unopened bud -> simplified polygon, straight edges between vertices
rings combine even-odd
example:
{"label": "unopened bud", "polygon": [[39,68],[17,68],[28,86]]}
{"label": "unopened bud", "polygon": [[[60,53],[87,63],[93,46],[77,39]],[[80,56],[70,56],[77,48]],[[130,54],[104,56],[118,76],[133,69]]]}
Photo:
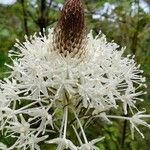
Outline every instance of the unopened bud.
{"label": "unopened bud", "polygon": [[64,56],[67,56],[68,54],[72,57],[78,56],[79,57],[84,53],[85,49],[85,44],[86,40],[85,39],[86,35],[85,30],[84,15],[84,11],[83,4],[82,0],[66,0],[66,2],[62,11],[61,14],[60,18],[56,27],[54,31],[54,49]]}

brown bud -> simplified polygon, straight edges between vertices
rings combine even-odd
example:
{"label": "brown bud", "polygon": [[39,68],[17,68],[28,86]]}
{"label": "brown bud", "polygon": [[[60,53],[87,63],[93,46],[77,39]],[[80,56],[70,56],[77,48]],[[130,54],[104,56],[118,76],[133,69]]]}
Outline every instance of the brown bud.
{"label": "brown bud", "polygon": [[54,30],[54,49],[56,50],[64,56],[68,55],[69,53],[71,57],[77,56],[79,57],[84,53],[85,49],[85,34],[86,36],[85,32],[84,13],[83,3],[82,0],[66,0],[66,2],[62,11],[61,14],[60,18],[56,27]]}

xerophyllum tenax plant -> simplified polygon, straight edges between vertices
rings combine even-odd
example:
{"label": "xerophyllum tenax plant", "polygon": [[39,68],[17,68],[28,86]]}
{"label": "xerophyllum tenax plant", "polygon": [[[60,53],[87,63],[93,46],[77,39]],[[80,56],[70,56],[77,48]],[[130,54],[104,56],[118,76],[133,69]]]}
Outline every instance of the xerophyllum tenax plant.
{"label": "xerophyllum tenax plant", "polygon": [[[113,42],[107,42],[106,37],[101,32],[94,38],[91,30],[90,34],[86,34],[84,19],[83,5],[82,0],[66,0],[61,16],[56,27],[49,30],[48,34],[43,36],[35,34],[28,39],[25,35],[26,42],[20,43],[18,39],[15,47],[19,50],[10,50],[9,55],[14,65],[5,64],[12,70],[10,76],[0,81],[0,129],[3,135],[9,137],[14,138],[14,144],[9,147],[2,143],[0,145],[0,150],[11,150],[15,149],[24,150],[40,150],[40,142],[46,142],[51,149],[51,144],[57,144],[57,150],[71,149],[72,150],[100,150],[95,144],[106,138],[101,135],[92,140],[89,140],[85,131],[95,118],[100,119],[102,123],[111,123],[115,119],[127,120],[130,122],[132,135],[133,137],[135,129],[144,139],[144,136],[138,127],[139,124],[150,128],[150,125],[142,119],[150,117],[150,115],[144,114],[145,110],[138,110],[136,103],[144,100],[139,97],[145,93],[141,87],[146,87],[145,82],[145,78],[141,75],[143,72],[131,56],[123,57],[124,48],[118,50],[119,46]],[[116,111],[122,108],[124,115],[116,115]]]}

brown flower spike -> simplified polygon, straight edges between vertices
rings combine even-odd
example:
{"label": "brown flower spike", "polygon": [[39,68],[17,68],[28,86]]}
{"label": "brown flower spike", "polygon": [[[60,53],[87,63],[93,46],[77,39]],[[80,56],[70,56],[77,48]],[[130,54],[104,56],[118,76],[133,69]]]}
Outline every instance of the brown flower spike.
{"label": "brown flower spike", "polygon": [[63,10],[62,10],[60,18],[56,27],[54,30],[54,49],[60,53],[61,55],[66,56],[69,54],[72,57],[81,57],[82,53],[83,55],[85,51],[86,34],[85,30],[84,15],[84,11],[83,4],[82,0],[66,0]]}

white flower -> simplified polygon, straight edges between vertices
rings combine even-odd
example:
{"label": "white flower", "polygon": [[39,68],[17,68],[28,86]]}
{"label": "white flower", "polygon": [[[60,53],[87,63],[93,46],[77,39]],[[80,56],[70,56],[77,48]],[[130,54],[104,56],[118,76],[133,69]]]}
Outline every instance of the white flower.
{"label": "white flower", "polygon": [[15,120],[8,122],[9,124],[9,126],[6,126],[6,128],[8,131],[9,133],[9,131],[13,133],[11,134],[17,133],[25,135],[29,133],[30,131],[30,124],[27,122],[25,120],[22,114],[20,116],[21,122],[17,121],[19,120]]}
{"label": "white flower", "polygon": [[[52,38],[53,34],[53,29],[49,29],[48,37],[37,37],[34,35],[30,43],[27,39],[23,44],[19,43],[15,45],[19,50],[18,52],[11,50],[10,52],[10,56],[13,61],[13,66],[8,65],[12,70],[11,76],[0,83],[0,103],[1,101],[0,111],[4,113],[1,117],[1,129],[5,128],[6,123],[8,123],[6,129],[13,134],[9,136],[14,136],[18,138],[16,147],[21,147],[22,141],[26,141],[24,147],[30,145],[29,141],[33,135],[42,133],[44,137],[49,131],[59,129],[59,123],[63,116],[60,112],[64,109],[67,104],[69,108],[76,110],[78,116],[81,110],[79,109],[84,108],[88,110],[93,109],[90,115],[95,115],[101,117],[110,122],[107,117],[109,110],[118,109],[118,101],[121,101],[124,109],[124,113],[127,114],[127,106],[129,106],[131,111],[138,110],[135,105],[137,101],[142,100],[137,97],[145,93],[140,91],[140,87],[146,85],[143,83],[144,79],[139,73],[141,72],[135,64],[133,58],[128,57],[126,58],[122,56],[124,50],[119,51],[115,49],[119,47],[114,43],[108,43],[104,35],[100,35],[95,38],[93,37],[92,33],[88,34],[87,44],[85,56],[84,58],[70,57],[69,56],[65,57],[61,55],[52,49],[53,42]],[[60,148],[66,146],[76,149],[70,140],[58,139],[51,139],[49,143],[61,141],[58,147]],[[18,114],[27,115],[28,121],[26,121],[28,126],[23,125],[17,121]],[[132,129],[134,128],[135,122],[138,118],[133,117],[135,121],[130,120],[132,124]],[[26,135],[17,136],[16,133],[21,133],[26,130]],[[89,144],[82,145],[82,147],[89,147],[96,148]],[[8,119],[9,116],[13,116],[13,119]],[[9,108],[13,112],[8,112]],[[55,111],[55,115],[53,115]]]}
{"label": "white flower", "polygon": [[45,142],[51,144],[58,144],[57,149],[58,150],[62,150],[70,148],[68,149],[73,150],[77,150],[77,148],[70,140],[63,138],[57,138],[50,140]]}
{"label": "white flower", "polygon": [[134,91],[136,90],[132,91],[127,89],[124,94],[121,95],[120,98],[123,103],[124,114],[126,115],[128,113],[127,109],[128,105],[130,109],[133,113],[133,108],[137,110],[138,110],[138,109],[135,104],[136,104],[137,101],[143,101],[143,99],[138,97],[147,93],[142,91],[138,92]]}
{"label": "white flower", "polygon": [[79,147],[79,150],[99,150],[99,148],[95,146],[96,143],[104,139],[104,137],[100,138],[98,138],[93,140],[88,143],[84,144]]}
{"label": "white flower", "polygon": [[[12,65],[6,64],[11,70],[9,77],[4,79],[0,83],[0,130],[5,132],[6,135],[16,139],[15,143],[7,150],[18,148],[19,149],[25,150],[29,148],[32,150],[40,150],[39,142],[44,142],[48,139],[47,143],[51,144],[54,143],[58,144],[57,150],[62,150],[68,148],[72,150],[77,150],[77,146],[74,145],[72,141],[72,137],[68,137],[68,128],[72,127],[78,140],[80,145],[79,150],[99,150],[94,144],[104,138],[102,138],[89,141],[83,128],[87,127],[94,117],[99,117],[110,122],[110,118],[126,119],[130,121],[132,134],[135,128],[143,137],[143,135],[136,126],[139,124],[149,127],[150,125],[140,118],[149,117],[149,115],[143,115],[138,110],[136,103],[143,100],[138,96],[145,94],[145,92],[141,91],[141,87],[146,87],[145,83],[145,77],[142,76],[143,71],[140,70],[140,66],[135,63],[134,58],[130,56],[124,57],[123,55],[125,48],[118,50],[119,46],[113,42],[107,42],[106,38],[107,37],[100,32],[96,37],[93,36],[92,31],[86,35],[84,23],[82,2],[79,0],[67,0],[60,20],[55,28],[49,29],[47,34],[42,36],[41,34],[35,34],[28,39],[25,35],[25,42],[21,43],[18,39],[15,45],[16,50],[9,50],[9,56],[13,63]],[[122,110],[119,108],[124,108],[124,114],[133,114],[136,110],[137,114],[132,117],[113,116],[113,111],[117,112],[117,109]],[[51,132],[56,133],[58,138],[52,138]],[[2,149],[6,149],[5,145],[1,144]],[[73,14],[77,19],[71,19]]]}
{"label": "white flower", "polygon": [[[6,128],[16,136],[16,133],[22,133],[23,129],[26,129],[27,135],[23,137],[21,136],[18,137],[17,148],[23,139],[28,141],[32,138],[30,134],[42,133],[44,136],[48,130],[53,130],[60,127],[56,127],[56,122],[61,119],[62,115],[52,115],[56,109],[63,109],[67,105],[71,108],[75,109],[79,113],[81,108],[83,107],[89,110],[91,107],[93,110],[92,115],[98,115],[108,121],[106,113],[113,108],[117,109],[119,107],[117,102],[122,100],[125,114],[127,113],[127,106],[134,108],[136,108],[135,103],[138,99],[138,96],[145,93],[140,91],[140,88],[136,88],[135,83],[139,86],[145,86],[142,76],[138,74],[132,76],[131,72],[137,73],[141,72],[135,65],[133,58],[122,58],[123,48],[122,51],[115,50],[118,46],[114,43],[107,43],[105,37],[101,35],[95,39],[91,33],[88,36],[86,52],[84,59],[68,57],[63,57],[54,51],[50,51],[52,43],[53,29],[50,28],[48,38],[44,37],[37,37],[34,35],[31,43],[27,40],[22,44],[15,44],[19,50],[17,53],[11,50],[10,52],[10,56],[13,60],[14,66],[9,66],[12,70],[10,77],[1,82],[0,103],[1,101],[1,111],[5,109],[5,114],[7,109],[11,109],[13,111],[13,115],[18,119],[18,114],[28,115],[28,125],[33,127],[33,132],[27,126],[24,128],[14,120],[7,120],[8,124]],[[63,139],[61,144],[76,149],[69,141]],[[5,117],[8,118],[3,113],[1,120],[1,129],[5,127]],[[67,104],[65,98],[66,94],[68,97]],[[59,139],[48,142],[58,142]],[[16,105],[19,101],[20,108]],[[126,71],[132,69],[132,71],[128,72]],[[25,147],[29,144],[27,141]],[[83,147],[87,147],[86,143]],[[35,130],[34,125],[37,126]]]}
{"label": "white flower", "polygon": [[3,150],[7,150],[7,146],[4,144],[0,142],[0,149]]}
{"label": "white flower", "polygon": [[131,124],[131,126],[132,138],[134,138],[134,129],[136,129],[140,135],[144,138],[144,134],[138,129],[137,125],[141,125],[149,128],[150,130],[150,125],[146,122],[143,120],[141,119],[144,118],[150,118],[150,115],[146,115],[142,113],[145,113],[145,109],[144,111],[140,111],[134,115],[133,114],[132,118],[129,119],[129,120]]}
{"label": "white flower", "polygon": [[44,134],[46,129],[47,125],[51,125],[52,129],[53,128],[53,124],[52,115],[48,113],[49,109],[49,106],[46,110],[43,106],[43,108],[39,109],[41,108],[32,109],[26,110],[24,113],[29,115],[34,118],[31,118],[27,121],[31,122],[35,120],[39,122],[40,122],[40,124],[38,130],[39,134],[41,131],[43,135]]}
{"label": "white flower", "polygon": [[[39,137],[36,135],[31,134],[31,136],[27,142],[22,144],[22,148],[23,147],[27,146],[25,147],[30,147],[31,150],[40,150],[40,146],[38,144],[41,142],[46,140],[48,136],[48,135],[43,136]],[[26,150],[25,148],[23,149]]]}
{"label": "white flower", "polygon": [[10,150],[14,150],[12,149],[16,148],[24,150],[28,149],[30,147],[31,150],[40,150],[40,146],[38,144],[41,142],[46,140],[48,136],[45,135],[45,136],[38,137],[38,136],[31,132],[31,133],[25,136],[23,136],[23,135],[19,137],[17,141],[12,146],[7,149]]}
{"label": "white flower", "polygon": [[48,137],[47,135],[43,136],[39,136],[38,131],[38,130],[30,128],[30,124],[29,123],[25,121],[24,117],[21,114],[20,117],[21,122],[20,122],[17,120],[9,122],[8,121],[9,125],[10,126],[6,126],[7,131],[6,132],[10,134],[8,135],[14,138],[17,138],[16,142],[10,147],[6,149],[10,150],[14,150],[12,149],[17,148],[25,150],[26,150],[29,146],[31,150],[40,150],[40,147],[38,145],[39,142],[43,141]]}

